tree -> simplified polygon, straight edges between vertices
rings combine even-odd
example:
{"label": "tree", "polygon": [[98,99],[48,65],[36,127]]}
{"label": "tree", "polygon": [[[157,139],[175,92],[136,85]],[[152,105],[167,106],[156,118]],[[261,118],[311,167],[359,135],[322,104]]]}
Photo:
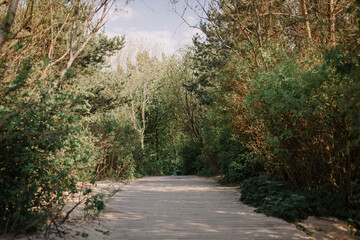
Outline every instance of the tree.
{"label": "tree", "polygon": [[126,81],[126,89],[129,99],[129,113],[135,129],[139,133],[141,144],[143,151],[145,151],[145,132],[147,125],[146,115],[146,111],[152,99],[154,99],[156,93],[160,85],[163,72],[162,67],[163,62],[161,62],[155,58],[151,58],[147,52],[138,53],[136,60],[136,65],[129,66],[129,68],[127,72],[128,76]]}
{"label": "tree", "polygon": [[[128,112],[134,128],[138,132],[142,150],[145,156],[145,132],[147,125],[146,112],[161,84],[161,80],[163,76],[166,59],[164,56],[162,60],[158,60],[157,55],[160,53],[153,53],[153,57],[146,51],[139,52],[131,50],[131,41],[130,46],[119,52],[115,58],[118,62],[115,64],[120,81],[122,81],[124,85],[124,90],[120,96],[126,98]],[[141,44],[136,48],[143,48],[142,44],[134,42],[137,44]]]}
{"label": "tree", "polygon": [[[29,231],[44,227],[48,222],[58,228],[58,223],[67,220],[58,218],[58,210],[67,196],[77,191],[76,181],[88,181],[94,178],[94,168],[98,149],[93,136],[81,125],[81,119],[86,109],[81,101],[81,96],[70,95],[66,87],[72,84],[75,79],[71,78],[70,69],[81,71],[84,67],[95,62],[100,62],[124,45],[120,38],[108,39],[98,33],[115,1],[48,1],[5,1],[1,8],[1,18],[4,24],[0,26],[1,47],[0,78],[0,210],[0,233]],[[8,3],[9,7],[6,13],[2,7]]]}
{"label": "tree", "polygon": [[[11,37],[8,33],[5,41],[3,43],[1,58],[6,62],[8,67],[2,69],[4,78],[2,82],[6,82],[17,74],[12,66],[20,66],[23,60],[31,58],[35,61],[44,63],[43,66],[38,68],[35,75],[44,78],[52,78],[52,81],[48,84],[52,84],[54,89],[58,88],[62,83],[67,72],[70,73],[75,71],[68,71],[80,61],[86,62],[90,60],[97,61],[98,56],[109,54],[101,51],[105,49],[112,51],[121,49],[124,39],[116,38],[110,40],[104,36],[95,38],[96,34],[106,22],[109,16],[110,9],[114,7],[115,1],[111,0],[101,0],[83,1],[79,0],[71,1],[52,1],[48,0],[43,2],[33,1],[22,1],[17,4],[17,8],[14,7],[16,1],[10,1],[15,20],[11,26],[7,19],[12,19],[12,14],[8,14],[4,21],[3,31],[15,32]],[[104,46],[96,46],[95,41],[102,45]]]}

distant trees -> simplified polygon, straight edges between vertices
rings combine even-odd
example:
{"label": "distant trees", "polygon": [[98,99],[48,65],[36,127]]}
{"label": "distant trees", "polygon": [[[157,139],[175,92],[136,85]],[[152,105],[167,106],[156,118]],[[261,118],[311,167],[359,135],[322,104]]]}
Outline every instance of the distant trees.
{"label": "distant trees", "polygon": [[135,130],[139,132],[141,147],[145,152],[145,131],[147,127],[146,111],[148,110],[152,100],[154,100],[161,84],[164,72],[164,68],[166,59],[162,59],[162,63],[155,57],[150,57],[147,51],[143,52],[139,52],[136,57],[136,65],[128,64],[126,73],[129,77],[126,77],[125,90],[127,92],[129,101],[128,106],[129,114]]}
{"label": "distant trees", "polygon": [[[99,178],[110,177],[131,178],[140,174],[158,174],[171,173],[175,168],[176,156],[172,159],[165,159],[174,148],[168,149],[161,149],[170,142],[163,136],[168,136],[168,130],[167,126],[171,122],[165,109],[168,104],[167,100],[174,92],[168,92],[170,81],[168,69],[170,64],[175,64],[175,60],[168,60],[161,52],[155,51],[156,44],[147,52],[145,42],[128,39],[126,47],[108,61],[112,64],[108,68],[96,67],[88,67],[89,75],[79,76],[76,85],[79,90],[79,94],[84,96],[91,112],[84,119],[84,124],[89,127],[92,133],[100,139],[96,145],[102,149],[103,153],[101,160],[96,168],[99,173]],[[168,118],[169,122],[161,121]],[[183,88],[179,82],[179,88]],[[178,131],[173,129],[172,133]]]}

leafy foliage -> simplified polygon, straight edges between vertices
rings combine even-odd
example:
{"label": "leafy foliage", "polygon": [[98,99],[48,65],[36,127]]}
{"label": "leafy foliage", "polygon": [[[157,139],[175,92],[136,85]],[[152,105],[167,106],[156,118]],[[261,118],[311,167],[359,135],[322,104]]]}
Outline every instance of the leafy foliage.
{"label": "leafy foliage", "polygon": [[103,200],[104,196],[103,194],[95,194],[86,200],[85,205],[84,212],[87,214],[84,216],[91,214],[97,215],[99,212],[105,208],[105,204]]}
{"label": "leafy foliage", "polygon": [[345,199],[335,190],[337,189],[327,190],[322,187],[311,189],[302,189],[296,190],[288,183],[276,180],[264,174],[257,177],[250,178],[243,181],[241,185],[242,192],[240,200],[247,204],[256,207],[256,211],[264,213],[267,215],[275,216],[290,222],[296,222],[305,219],[309,216],[334,216],[340,219],[351,221],[356,215],[354,206],[349,205]]}
{"label": "leafy foliage", "polygon": [[193,143],[188,143],[188,144],[182,147],[180,154],[183,160],[183,168],[184,174],[189,175],[197,173],[203,168],[203,164],[201,158],[201,148]]}
{"label": "leafy foliage", "polygon": [[[349,193],[350,181],[352,175],[357,173],[359,167],[356,158],[356,152],[352,151],[350,146],[353,142],[348,138],[352,124],[348,124],[344,118],[347,114],[345,109],[339,105],[339,96],[347,84],[355,84],[343,72],[340,77],[334,71],[330,64],[315,66],[309,71],[294,61],[288,59],[279,63],[270,71],[256,75],[251,85],[252,91],[247,99],[251,114],[258,120],[257,124],[264,128],[263,134],[267,136],[266,142],[268,161],[268,171],[274,174],[292,182],[296,187],[326,185],[335,182],[343,187],[345,192]],[[349,178],[343,176],[350,174]],[[352,60],[348,59],[349,65]],[[347,169],[344,173],[343,169]]]}
{"label": "leafy foliage", "polygon": [[[97,139],[81,122],[84,115],[88,114],[88,109],[81,95],[68,91],[68,86],[74,83],[74,76],[82,71],[86,67],[95,63],[103,63],[105,58],[123,47],[124,41],[119,37],[111,39],[97,33],[103,23],[111,1],[102,2],[98,1],[76,3],[65,1],[46,1],[42,2],[32,1],[22,1],[16,8],[17,13],[13,26],[1,27],[1,35],[5,34],[14,37],[1,42],[0,85],[0,196],[0,233],[25,232],[42,228],[48,224],[56,225],[61,215],[61,207],[68,196],[77,192],[76,184],[80,181],[95,181],[95,164],[102,153],[96,145]],[[6,13],[3,7],[0,14],[2,19]],[[94,20],[95,10],[99,17]]]}
{"label": "leafy foliage", "polygon": [[0,169],[1,183],[0,197],[1,228],[2,232],[23,230],[28,231],[46,223],[47,218],[51,216],[53,208],[62,204],[67,192],[76,192],[76,182],[85,180],[92,176],[96,149],[92,142],[91,137],[78,122],[77,112],[81,111],[81,107],[72,96],[58,92],[54,94],[49,93],[49,88],[42,88],[42,80],[38,80],[39,87],[37,92],[27,93],[26,88],[27,82],[33,69],[33,65],[30,60],[24,62],[21,70],[15,79],[1,90],[7,95],[2,95],[0,111],[1,120],[0,127],[0,144],[1,154]]}
{"label": "leafy foliage", "polygon": [[[358,226],[358,197],[357,180],[360,176],[359,165],[359,135],[358,129],[359,107],[359,45],[358,39],[359,3],[355,1],[337,5],[337,12],[331,10],[331,0],[328,8],[317,2],[307,2],[303,6],[297,2],[245,1],[228,1],[216,0],[204,5],[200,2],[188,7],[204,17],[200,26],[205,36],[203,40],[195,39],[195,48],[193,52],[191,77],[184,86],[195,98],[193,116],[197,116],[193,141],[193,145],[184,145],[182,154],[185,165],[190,171],[200,173],[212,169],[212,173],[222,175],[224,183],[244,182],[242,190],[245,201],[258,207],[260,211],[292,221],[302,219],[311,214],[322,216],[332,215],[352,222],[353,226]],[[343,212],[331,207],[331,202]],[[282,182],[273,181],[274,176]],[[275,16],[273,12],[282,13]]]}
{"label": "leafy foliage", "polygon": [[85,125],[87,125],[92,133],[97,137],[98,141],[95,143],[98,147],[101,154],[95,167],[98,179],[110,178],[119,179],[133,179],[135,176],[137,164],[141,161],[141,150],[135,130],[132,127],[130,122],[122,121],[119,120],[119,116],[117,112],[100,113],[85,120]]}

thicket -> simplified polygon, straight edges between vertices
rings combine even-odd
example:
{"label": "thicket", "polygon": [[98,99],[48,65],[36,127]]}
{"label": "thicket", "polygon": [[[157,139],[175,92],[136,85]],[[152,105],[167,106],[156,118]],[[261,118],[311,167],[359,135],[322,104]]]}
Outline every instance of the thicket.
{"label": "thicket", "polygon": [[8,232],[28,232],[52,225],[58,229],[59,224],[66,220],[62,212],[62,207],[69,196],[79,191],[77,184],[86,181],[95,182],[97,175],[96,167],[102,154],[98,144],[98,137],[83,124],[83,118],[89,111],[89,105],[84,104],[83,97],[68,90],[73,84],[76,76],[80,74],[86,75],[85,68],[92,64],[100,64],[104,62],[105,57],[122,48],[124,41],[118,37],[111,39],[97,33],[105,21],[108,10],[115,3],[111,1],[94,1],[71,3],[67,1],[13,1],[3,2],[0,7],[1,24],[0,29],[0,51],[1,55],[0,78],[0,232],[4,234]]}
{"label": "thicket", "polygon": [[348,220],[349,216],[352,217],[358,218],[356,209],[352,208],[340,193],[326,189],[322,187],[309,189],[308,188],[300,189],[296,189],[288,182],[280,181],[264,174],[257,177],[248,178],[242,182],[241,186],[242,192],[240,200],[246,204],[256,207],[256,212],[264,213],[267,215],[278,217],[290,222],[296,222],[305,219],[309,216],[317,216],[321,217],[328,216],[334,216],[343,220]]}
{"label": "thicket", "polygon": [[251,92],[246,99],[252,116],[258,119],[267,137],[264,143],[265,154],[271,156],[267,164],[268,172],[274,175],[280,176],[285,180],[291,181],[295,187],[310,187],[322,185],[333,185],[340,186],[342,192],[348,197],[351,193],[350,184],[359,174],[359,146],[353,141],[358,137],[358,133],[354,133],[358,123],[353,121],[349,114],[352,109],[345,106],[343,97],[346,93],[347,89],[355,87],[358,83],[352,76],[358,67],[358,57],[350,54],[345,55],[334,52],[326,55],[323,64],[318,65],[311,60],[310,67],[303,67],[297,62],[291,59],[285,59],[269,71],[256,74],[251,85]]}
{"label": "thicket", "polygon": [[[194,172],[203,173],[205,169],[222,176],[225,183],[242,183],[243,201],[258,207],[260,211],[292,221],[302,219],[310,215],[333,215],[349,221],[355,227],[359,228],[359,197],[358,193],[360,172],[359,157],[359,85],[359,1],[353,1],[311,1],[220,1],[212,1],[206,6],[198,2],[199,8],[187,7],[202,17],[203,22],[200,26],[205,36],[202,40],[196,38],[192,61],[193,80],[184,87],[194,95],[197,102],[197,117],[198,135],[185,149],[184,162]],[[333,211],[331,203],[344,208],[342,212]],[[319,211],[319,205],[329,209],[323,212]],[[196,9],[209,9],[204,12]],[[285,187],[275,187],[279,184]]]}
{"label": "thicket", "polygon": [[1,178],[0,182],[1,220],[1,231],[12,232],[21,229],[27,231],[43,225],[48,217],[52,217],[54,208],[62,204],[65,198],[65,192],[76,192],[76,183],[91,176],[96,156],[96,147],[89,140],[93,137],[78,123],[78,117],[75,112],[79,112],[76,100],[71,96],[64,93],[49,94],[49,88],[42,88],[40,79],[39,86],[36,92],[28,93],[25,88],[33,65],[30,61],[25,61],[14,81],[0,90],[7,95],[1,97],[2,105],[0,109],[1,123],[1,137],[0,146],[1,150],[0,173]]}

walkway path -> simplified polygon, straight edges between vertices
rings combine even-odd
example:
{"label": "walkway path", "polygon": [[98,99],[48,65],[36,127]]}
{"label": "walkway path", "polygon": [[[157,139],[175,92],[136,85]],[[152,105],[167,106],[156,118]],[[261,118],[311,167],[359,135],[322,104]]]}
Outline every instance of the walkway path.
{"label": "walkway path", "polygon": [[106,239],[125,239],[129,240],[136,239],[142,240],[149,239],[155,240],[160,239],[212,239],[216,240],[227,239],[231,240],[242,239],[308,239],[304,233],[296,229],[294,225],[289,224],[281,220],[252,212],[254,209],[243,204],[239,200],[239,193],[233,188],[220,186],[210,179],[193,176],[174,176],[170,177],[147,177],[129,183],[109,201],[103,213],[99,216],[101,225],[110,231]]}

